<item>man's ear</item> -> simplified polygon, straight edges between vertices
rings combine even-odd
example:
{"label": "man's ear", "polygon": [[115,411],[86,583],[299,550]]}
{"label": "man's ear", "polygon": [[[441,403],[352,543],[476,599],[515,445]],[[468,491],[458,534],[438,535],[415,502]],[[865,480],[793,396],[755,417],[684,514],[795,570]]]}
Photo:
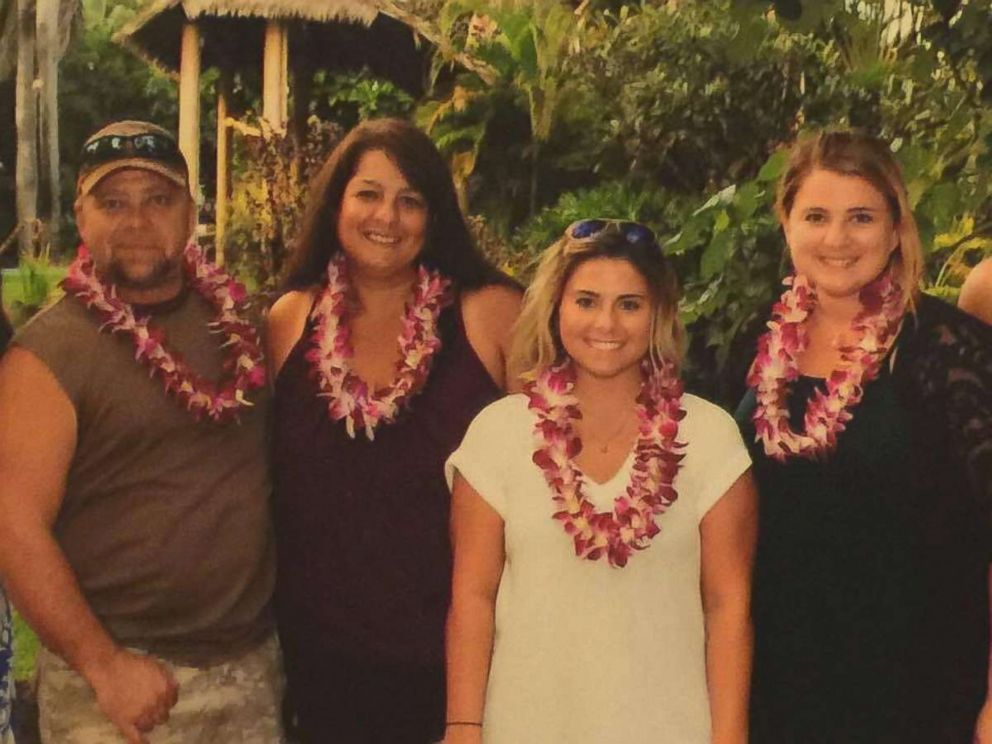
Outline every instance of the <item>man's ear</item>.
{"label": "man's ear", "polygon": [[198,220],[198,211],[196,202],[191,195],[187,195],[188,201],[188,212],[189,210],[188,220],[187,243],[192,242],[194,238]]}
{"label": "man's ear", "polygon": [[74,201],[73,208],[77,231],[85,244],[85,239],[83,236],[83,232],[85,228],[85,220],[84,211],[82,208],[82,202],[85,197],[81,196]]}

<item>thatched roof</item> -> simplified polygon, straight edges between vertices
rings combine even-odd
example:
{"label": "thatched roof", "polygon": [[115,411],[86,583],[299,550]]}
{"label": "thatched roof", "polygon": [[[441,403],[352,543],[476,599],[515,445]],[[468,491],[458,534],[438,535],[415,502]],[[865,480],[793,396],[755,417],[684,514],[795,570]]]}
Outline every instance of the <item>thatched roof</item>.
{"label": "thatched roof", "polygon": [[204,67],[225,66],[235,69],[259,69],[266,21],[272,19],[286,20],[289,26],[291,58],[305,61],[308,66],[332,69],[354,69],[366,66],[416,95],[420,93],[429,64],[427,47],[442,43],[431,24],[408,10],[408,4],[401,0],[151,0],[113,38],[158,67],[174,74],[179,68],[181,29],[187,20],[196,20],[203,38],[202,63]]}
{"label": "thatched roof", "polygon": [[[115,34],[114,38],[151,63],[169,72],[179,71],[181,29],[186,20],[198,20],[206,40],[204,64],[208,66],[222,60],[239,61],[238,49],[248,48],[254,59],[259,59],[260,38],[255,38],[269,18],[296,21],[344,21],[370,26],[378,12],[370,0],[150,0]],[[218,42],[210,37],[220,32],[222,46],[227,47],[226,41],[238,42],[215,59],[211,58],[212,47]],[[222,29],[234,29],[236,33],[228,39]],[[229,56],[233,50],[235,54],[234,59]]]}
{"label": "thatched roof", "polygon": [[203,16],[224,16],[278,18],[285,19],[292,18],[324,22],[336,20],[360,21],[368,24],[373,20],[378,10],[373,0],[183,0],[182,4],[190,18],[194,19]]}
{"label": "thatched roof", "polygon": [[266,20],[277,19],[286,21],[289,28],[291,59],[302,59],[311,67],[350,69],[368,66],[377,74],[390,79],[416,95],[421,89],[427,64],[426,53],[410,24],[415,18],[397,19],[383,10],[379,0],[194,0],[150,0],[129,23],[114,35],[114,40],[125,45],[145,60],[170,73],[178,72],[182,26],[188,20],[196,20],[203,38],[202,63],[204,67],[224,66],[235,69],[260,69]]}

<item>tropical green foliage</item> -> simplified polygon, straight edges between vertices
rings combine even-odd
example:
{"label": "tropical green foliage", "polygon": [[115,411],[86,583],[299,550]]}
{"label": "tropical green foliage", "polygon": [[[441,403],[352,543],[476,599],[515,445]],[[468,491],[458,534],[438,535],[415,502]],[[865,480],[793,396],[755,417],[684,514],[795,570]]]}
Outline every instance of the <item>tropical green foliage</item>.
{"label": "tropical green foliage", "polygon": [[[140,4],[139,0],[122,0],[118,2],[103,0],[83,0],[81,24],[60,65],[60,129],[64,214],[71,216],[78,157],[85,139],[89,134],[113,119],[140,118],[173,127],[177,116],[177,98],[175,82],[111,40],[113,33],[132,17]],[[72,230],[66,230],[64,248],[71,247]]]}
{"label": "tropical green foliage", "polygon": [[[770,209],[786,145],[802,132],[828,126],[860,126],[889,140],[906,174],[911,200],[928,252],[928,290],[952,298],[968,267],[992,250],[992,153],[992,4],[987,0],[717,0],[711,2],[604,0],[418,0],[418,17],[435,24],[443,52],[435,55],[434,90],[420,102],[366,73],[316,73],[308,97],[309,114],[344,128],[371,116],[412,114],[448,157],[472,226],[488,255],[525,280],[536,256],[575,218],[612,215],[641,220],[656,230],[684,282],[683,312],[693,340],[688,370],[692,386],[731,401],[747,345],[787,268],[780,232]],[[63,147],[68,177],[83,135],[110,117],[135,114],[171,125],[176,117],[175,85],[109,39],[140,1],[83,0],[85,23],[63,62]],[[268,143],[269,156],[239,137],[234,166],[234,232],[242,266],[262,284],[271,279],[292,233],[305,192],[305,172],[297,145]],[[239,116],[258,110],[258,81],[244,70],[236,78],[232,107]],[[213,127],[205,123],[204,167],[210,169]],[[205,116],[212,117],[209,73],[204,80]]]}
{"label": "tropical green foliage", "polygon": [[233,189],[227,253],[229,262],[240,276],[256,290],[269,292],[274,289],[291,245],[297,234],[308,194],[308,184],[344,132],[343,128],[311,116],[303,141],[297,141],[292,132],[276,132],[261,118],[255,119],[251,133],[239,139],[235,161],[237,174]]}
{"label": "tropical green foliage", "polygon": [[13,618],[14,653],[13,674],[14,681],[29,683],[33,677],[35,666],[35,661],[40,645],[40,641],[23,619],[15,611]]}
{"label": "tropical green foliage", "polygon": [[376,117],[408,115],[415,105],[411,96],[390,81],[376,78],[367,69],[356,72],[334,72],[319,70],[314,75],[308,106],[311,114],[325,121],[331,121],[347,130],[363,120]]}
{"label": "tropical green foliage", "polygon": [[[557,0],[446,0],[440,16],[440,31],[450,39],[452,49],[471,55],[485,71],[459,75],[447,98],[429,104],[421,111],[420,119],[432,132],[436,127],[439,145],[454,158],[456,176],[464,180],[474,168],[485,140],[490,153],[501,153],[495,158],[507,165],[507,154],[515,166],[522,161],[530,166],[525,174],[516,166],[497,180],[511,187],[499,189],[502,197],[518,198],[526,194],[527,214],[533,215],[538,203],[543,151],[550,138],[569,87],[569,55],[580,47],[585,19]],[[523,131],[524,139],[519,143],[489,137],[497,132],[512,133]],[[508,211],[505,216],[512,220],[516,213]]]}
{"label": "tropical green foliage", "polygon": [[832,126],[860,126],[890,140],[903,167],[928,255],[928,285],[948,296],[980,253],[987,252],[992,231],[989,176],[992,115],[987,105],[992,74],[992,12],[988,3],[867,0],[725,0],[707,3],[583,3],[573,16],[574,40],[555,48],[554,85],[530,77],[556,94],[548,128],[540,131],[539,191],[530,211],[520,208],[527,193],[522,165],[533,153],[538,133],[524,93],[529,49],[541,39],[536,2],[476,3],[449,0],[448,17],[462,20],[444,27],[456,48],[472,53],[473,28],[486,30],[479,56],[499,73],[489,82],[468,71],[419,110],[442,148],[452,155],[473,210],[486,214],[488,227],[505,235],[504,264],[523,268],[575,218],[589,216],[635,217],[657,229],[684,282],[683,312],[692,341],[688,372],[692,385],[729,403],[738,390],[749,342],[787,269],[780,232],[771,210],[776,179],[784,163],[783,147],[803,131]]}
{"label": "tropical green foliage", "polygon": [[60,295],[60,291],[57,286],[65,274],[65,268],[52,263],[45,252],[36,257],[21,255],[16,269],[3,271],[3,303],[8,308],[11,322],[16,327],[20,325],[51,301],[53,297]]}

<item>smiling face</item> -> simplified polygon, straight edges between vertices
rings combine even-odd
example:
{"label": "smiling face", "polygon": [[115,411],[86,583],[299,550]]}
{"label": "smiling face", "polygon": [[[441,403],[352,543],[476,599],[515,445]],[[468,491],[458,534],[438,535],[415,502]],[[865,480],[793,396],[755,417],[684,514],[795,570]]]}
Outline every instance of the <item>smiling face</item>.
{"label": "smiling face", "polygon": [[805,177],[795,195],[791,210],[781,221],[796,272],[812,280],[820,296],[842,299],[856,298],[861,289],[878,277],[885,268],[893,251],[899,246],[899,236],[889,204],[883,194],[864,178],[816,167]]}
{"label": "smiling face", "polygon": [[628,260],[615,258],[592,258],[578,265],[564,286],[558,314],[558,330],[563,347],[575,364],[577,375],[588,375],[602,379],[639,375],[639,365],[648,352],[651,336],[652,304],[647,281]]}
{"label": "smiling face", "polygon": [[93,259],[96,270],[104,280],[116,285],[120,298],[128,302],[151,303],[172,299],[182,288],[182,252],[194,228],[195,213],[188,192],[160,174],[142,169],[122,169],[105,176],[89,193],[77,200],[75,211],[78,230]]}
{"label": "smiling face", "polygon": [[388,276],[411,271],[424,243],[428,218],[428,207],[425,197],[412,187],[399,169],[383,150],[370,150],[362,155],[351,178],[345,187],[341,202],[337,226],[339,241],[352,266],[358,273],[373,276]]}

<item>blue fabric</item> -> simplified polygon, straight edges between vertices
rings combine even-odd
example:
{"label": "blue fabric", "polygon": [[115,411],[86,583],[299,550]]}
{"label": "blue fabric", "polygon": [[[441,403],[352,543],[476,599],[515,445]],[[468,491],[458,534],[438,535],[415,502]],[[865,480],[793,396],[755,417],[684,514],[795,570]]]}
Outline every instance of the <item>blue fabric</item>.
{"label": "blue fabric", "polygon": [[13,633],[10,606],[1,587],[0,590],[0,744],[5,744],[12,741],[12,735],[10,723],[13,694],[12,643]]}

